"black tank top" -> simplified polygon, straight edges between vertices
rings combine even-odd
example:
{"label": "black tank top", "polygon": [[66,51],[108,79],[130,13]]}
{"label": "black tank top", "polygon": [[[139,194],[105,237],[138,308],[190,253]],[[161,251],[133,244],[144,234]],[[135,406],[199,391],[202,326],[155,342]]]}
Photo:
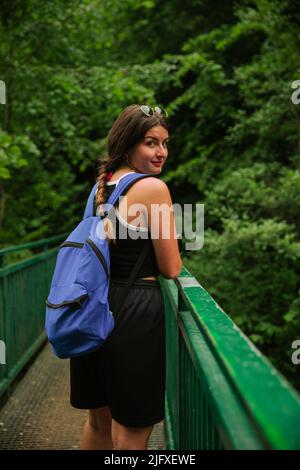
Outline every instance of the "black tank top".
{"label": "black tank top", "polygon": [[[135,227],[116,217],[116,240],[110,242],[110,261],[111,279],[119,278],[127,279],[132,271],[141,251],[147,243],[150,246],[146,257],[137,275],[137,278],[141,278],[160,275],[157,265],[153,246],[149,230],[141,228]],[[106,193],[108,198],[116,187],[116,184],[108,184]],[[127,237],[123,239],[119,238],[120,226],[121,225],[122,234],[126,233]]]}

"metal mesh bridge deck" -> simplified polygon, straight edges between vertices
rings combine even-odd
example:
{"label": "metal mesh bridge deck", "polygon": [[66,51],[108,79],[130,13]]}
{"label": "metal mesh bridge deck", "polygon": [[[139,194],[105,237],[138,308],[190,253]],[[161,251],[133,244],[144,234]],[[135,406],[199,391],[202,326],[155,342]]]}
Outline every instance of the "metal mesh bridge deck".
{"label": "metal mesh bridge deck", "polygon": [[[16,387],[12,395],[0,411],[0,449],[29,450],[75,450],[79,447],[83,426],[87,416],[87,411],[75,409],[69,404],[69,361],[55,358],[48,343],[42,350]],[[149,449],[164,449],[164,440],[163,421],[155,426],[149,441]]]}

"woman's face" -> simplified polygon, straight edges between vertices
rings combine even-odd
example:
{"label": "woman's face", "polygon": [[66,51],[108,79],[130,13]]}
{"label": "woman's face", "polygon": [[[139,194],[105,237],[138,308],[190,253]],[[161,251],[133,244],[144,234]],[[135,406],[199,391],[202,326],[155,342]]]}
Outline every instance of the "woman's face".
{"label": "woman's face", "polygon": [[168,131],[161,125],[156,125],[147,131],[142,141],[135,146],[129,155],[129,162],[142,173],[153,174],[160,174],[168,155],[168,150],[167,146],[169,137]]}

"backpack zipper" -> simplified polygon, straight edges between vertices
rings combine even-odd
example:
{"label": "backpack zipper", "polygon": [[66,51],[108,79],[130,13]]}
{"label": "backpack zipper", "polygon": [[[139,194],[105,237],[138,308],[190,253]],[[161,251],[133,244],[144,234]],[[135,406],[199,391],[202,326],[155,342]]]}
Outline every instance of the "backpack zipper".
{"label": "backpack zipper", "polygon": [[93,250],[103,266],[104,269],[108,278],[110,277],[106,261],[104,257],[99,249],[94,243],[91,239],[87,239],[86,242],[87,243],[88,243],[92,250]]}
{"label": "backpack zipper", "polygon": [[[110,277],[108,267],[105,259],[98,247],[97,247],[91,239],[87,239],[86,241],[95,253],[102,265],[108,278]],[[84,246],[84,243],[74,242],[63,242],[60,246],[60,248],[66,247],[70,247],[81,248]]]}
{"label": "backpack zipper", "polygon": [[84,294],[79,297],[78,298],[71,301],[65,301],[59,304],[54,304],[46,300],[46,305],[50,307],[55,309],[59,308],[63,306],[70,306],[71,309],[81,308],[82,306],[82,302],[84,302],[84,300],[88,299],[88,295],[86,294]]}
{"label": "backpack zipper", "polygon": [[59,248],[66,247],[72,247],[81,248],[85,245],[83,243],[73,242],[63,242],[60,246]]}

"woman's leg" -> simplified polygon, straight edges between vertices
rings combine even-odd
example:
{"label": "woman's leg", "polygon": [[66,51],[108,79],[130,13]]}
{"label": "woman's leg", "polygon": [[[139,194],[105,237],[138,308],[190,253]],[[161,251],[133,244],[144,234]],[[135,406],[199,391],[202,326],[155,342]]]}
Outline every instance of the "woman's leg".
{"label": "woman's leg", "polygon": [[81,450],[111,450],[113,447],[111,435],[112,419],[109,406],[99,408],[90,410],[89,411],[89,415],[84,427],[83,434],[80,447]]}
{"label": "woman's leg", "polygon": [[126,427],[118,423],[112,418],[112,434],[113,450],[147,450],[148,442],[150,436],[153,429],[153,425],[147,427],[141,428]]}

